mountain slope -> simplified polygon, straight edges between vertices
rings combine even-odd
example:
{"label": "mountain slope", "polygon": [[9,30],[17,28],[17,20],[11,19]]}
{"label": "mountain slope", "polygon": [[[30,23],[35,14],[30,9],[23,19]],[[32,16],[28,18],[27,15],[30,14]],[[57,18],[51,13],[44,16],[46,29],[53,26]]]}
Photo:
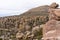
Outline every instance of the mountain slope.
{"label": "mountain slope", "polygon": [[[46,5],[45,6],[41,6],[39,7],[33,8],[24,13],[20,15],[12,16],[4,17],[0,17],[0,37],[4,36],[4,38],[1,38],[5,40],[5,39],[8,40],[10,39],[15,40],[19,39],[20,40],[28,40],[37,39],[41,39],[42,35],[42,29],[40,25],[43,24],[44,24],[50,19],[48,18],[49,14],[48,16],[49,12],[48,13],[49,9],[50,6]],[[35,34],[39,33],[38,34],[38,35]]]}

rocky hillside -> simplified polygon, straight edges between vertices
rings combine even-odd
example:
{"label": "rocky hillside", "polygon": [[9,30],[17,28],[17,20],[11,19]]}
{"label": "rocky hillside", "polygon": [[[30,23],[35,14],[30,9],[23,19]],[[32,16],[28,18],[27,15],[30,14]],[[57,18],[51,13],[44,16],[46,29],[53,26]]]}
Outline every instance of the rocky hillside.
{"label": "rocky hillside", "polygon": [[57,6],[56,2],[55,4],[54,2],[53,4],[49,6],[49,5],[42,6],[35,8],[33,8],[24,13],[20,15],[12,16],[4,17],[0,17],[0,36],[1,40],[3,39],[6,40],[34,40],[32,39],[37,40],[35,39],[40,40],[42,37],[42,27],[40,25],[44,24],[49,20],[48,16],[49,17],[48,13],[49,15],[49,11],[48,11],[50,7],[56,8]]}

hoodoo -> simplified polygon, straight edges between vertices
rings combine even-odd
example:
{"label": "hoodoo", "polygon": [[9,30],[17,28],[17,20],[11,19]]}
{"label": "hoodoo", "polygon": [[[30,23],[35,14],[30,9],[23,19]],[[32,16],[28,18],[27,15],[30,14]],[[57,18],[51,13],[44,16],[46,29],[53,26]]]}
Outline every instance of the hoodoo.
{"label": "hoodoo", "polygon": [[[46,23],[43,28],[43,38],[41,39],[46,40],[60,40],[60,9],[58,8],[54,8],[50,7],[49,10],[50,14],[49,12],[49,21],[47,22]],[[57,7],[56,4],[55,6]]]}

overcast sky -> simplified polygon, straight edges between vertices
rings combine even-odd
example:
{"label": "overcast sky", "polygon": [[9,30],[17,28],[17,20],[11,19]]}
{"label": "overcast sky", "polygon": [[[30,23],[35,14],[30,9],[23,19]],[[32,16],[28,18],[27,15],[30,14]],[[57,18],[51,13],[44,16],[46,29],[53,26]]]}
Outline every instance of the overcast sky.
{"label": "overcast sky", "polygon": [[60,0],[0,0],[0,16],[5,16],[14,15],[18,15],[32,8],[43,5],[48,5],[54,2],[58,3],[59,4],[60,4]]}

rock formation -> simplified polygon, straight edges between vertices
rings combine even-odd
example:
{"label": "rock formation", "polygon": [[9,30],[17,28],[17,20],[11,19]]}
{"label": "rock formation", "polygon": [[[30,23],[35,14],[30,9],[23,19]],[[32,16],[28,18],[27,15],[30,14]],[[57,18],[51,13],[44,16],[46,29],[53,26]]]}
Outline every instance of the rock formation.
{"label": "rock formation", "polygon": [[59,5],[58,4],[54,2],[54,4],[53,2],[50,6],[50,8],[57,8]]}
{"label": "rock formation", "polygon": [[35,8],[33,8],[24,13],[20,15],[11,16],[5,17],[0,17],[0,38],[4,40],[38,40],[39,39],[40,40],[42,37],[42,27],[40,27],[41,24],[45,24],[49,19],[49,8],[57,8],[58,5],[54,3],[55,4],[49,5],[51,6],[48,5],[42,6]]}
{"label": "rock formation", "polygon": [[60,30],[59,32],[60,28],[60,9],[59,8],[55,8],[54,10],[54,8],[50,8],[49,10],[50,12],[49,17],[49,21],[47,22],[46,23],[43,28],[43,38],[41,39],[48,40],[60,40]]}

